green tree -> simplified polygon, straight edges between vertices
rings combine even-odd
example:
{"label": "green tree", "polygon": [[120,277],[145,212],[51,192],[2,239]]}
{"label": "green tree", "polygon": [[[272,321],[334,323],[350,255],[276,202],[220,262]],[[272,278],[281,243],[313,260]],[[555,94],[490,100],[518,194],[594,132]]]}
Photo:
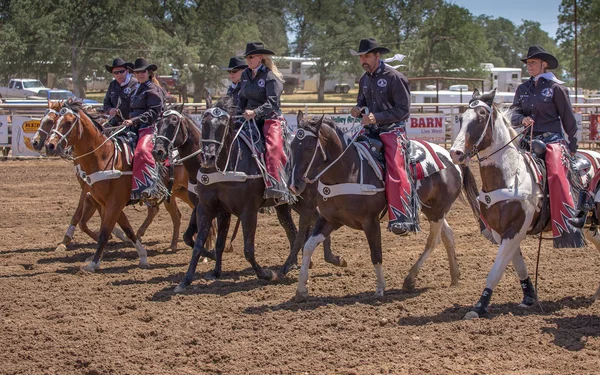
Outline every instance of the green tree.
{"label": "green tree", "polygon": [[519,32],[517,30],[517,26],[511,21],[502,17],[496,18],[486,15],[482,15],[477,18],[477,21],[483,29],[484,34],[490,51],[490,56],[486,62],[490,62],[498,67],[521,67],[522,63],[518,60],[522,52],[521,47],[522,43]]}

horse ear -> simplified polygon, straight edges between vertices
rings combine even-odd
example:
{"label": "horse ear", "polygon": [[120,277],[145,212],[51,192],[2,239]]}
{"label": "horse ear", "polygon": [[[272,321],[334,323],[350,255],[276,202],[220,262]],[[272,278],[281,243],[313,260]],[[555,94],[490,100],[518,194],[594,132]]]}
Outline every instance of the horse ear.
{"label": "horse ear", "polygon": [[318,134],[323,123],[323,122],[325,115],[324,113],[322,116],[315,125],[315,129],[317,134]]}
{"label": "horse ear", "polygon": [[205,94],[204,97],[206,102],[206,106],[207,108],[211,108],[212,106],[212,98],[208,90],[205,90]]}
{"label": "horse ear", "polygon": [[473,92],[472,98],[475,99],[477,99],[480,95],[480,93],[478,89],[476,87]]}
{"label": "horse ear", "polygon": [[297,124],[299,125],[304,117],[304,113],[300,110],[298,111],[297,120]]}
{"label": "horse ear", "polygon": [[184,107],[184,103],[180,103],[182,104],[177,107],[175,108],[177,108],[177,112],[182,113],[183,113]]}

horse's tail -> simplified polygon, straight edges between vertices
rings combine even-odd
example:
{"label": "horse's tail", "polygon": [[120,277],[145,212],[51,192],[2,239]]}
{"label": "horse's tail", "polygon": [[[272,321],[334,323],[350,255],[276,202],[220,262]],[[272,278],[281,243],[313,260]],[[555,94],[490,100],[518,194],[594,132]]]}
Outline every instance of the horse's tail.
{"label": "horse's tail", "polygon": [[474,175],[468,166],[461,165],[462,179],[462,187],[463,197],[469,205],[475,217],[479,224],[482,235],[493,243],[496,243],[489,228],[482,218],[478,197],[479,191]]}

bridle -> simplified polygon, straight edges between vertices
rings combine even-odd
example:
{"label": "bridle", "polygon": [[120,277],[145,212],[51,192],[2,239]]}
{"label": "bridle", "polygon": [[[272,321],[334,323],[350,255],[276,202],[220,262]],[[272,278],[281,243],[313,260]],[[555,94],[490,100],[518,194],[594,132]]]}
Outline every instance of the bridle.
{"label": "bridle", "polygon": [[[187,141],[189,137],[189,133],[186,132],[184,128],[182,131],[185,137],[183,141],[179,146],[174,144],[179,132],[182,128],[181,125],[183,121],[183,115],[177,111],[173,110],[168,110],[162,114],[162,117],[165,118],[173,115],[177,116],[178,119],[175,132],[172,138],[170,139],[165,136],[156,134],[155,139],[165,139],[168,143],[168,150],[170,151],[175,148],[183,146]],[[168,126],[171,127],[170,123]]]}
{"label": "bridle", "polygon": [[[70,108],[65,107],[60,110],[59,115],[60,116],[56,123],[48,135],[51,137],[55,134],[61,137],[57,143],[57,148],[64,140],[65,144],[64,150],[68,148],[68,140],[67,138],[71,132],[80,121],[80,115],[72,111]],[[57,130],[67,114],[71,114],[77,119],[72,122],[71,126],[68,130],[64,135]],[[79,139],[81,139],[82,134],[80,131]]]}
{"label": "bridle", "polygon": [[[221,139],[221,141],[210,139],[205,139],[203,136],[200,141],[203,146],[194,154],[200,153],[204,153],[203,148],[205,143],[213,143],[218,145],[218,149],[215,155],[215,165],[217,165],[218,157],[223,149],[225,140],[229,132],[229,122],[231,121],[231,117],[229,113],[221,108],[216,107],[212,107],[205,110],[201,117],[200,122],[202,125],[205,115],[210,114],[214,118],[226,117],[227,121],[227,126],[225,126],[225,130]],[[240,130],[244,127],[240,127]]]}
{"label": "bridle", "polygon": [[59,114],[56,110],[49,108],[45,111],[44,116],[40,121],[40,126],[34,136],[34,139],[38,137],[39,136],[39,132],[44,133],[47,137],[50,133],[48,132],[43,129],[42,128],[41,124],[45,123],[45,121],[50,121],[49,115],[52,114],[59,116]]}
{"label": "bridle", "polygon": [[308,137],[313,137],[317,139],[317,141],[312,157],[302,178],[306,183],[313,183],[317,180],[319,176],[317,176],[313,179],[308,178],[308,174],[311,169],[316,157],[318,151],[320,151],[325,161],[327,161],[326,153],[317,134],[316,134],[310,130],[304,129],[299,129],[296,134],[295,138],[301,141]]}

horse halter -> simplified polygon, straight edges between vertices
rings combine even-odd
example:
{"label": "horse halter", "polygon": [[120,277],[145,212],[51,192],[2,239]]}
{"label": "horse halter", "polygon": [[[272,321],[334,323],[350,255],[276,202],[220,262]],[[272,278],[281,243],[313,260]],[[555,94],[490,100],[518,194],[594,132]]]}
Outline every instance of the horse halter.
{"label": "horse halter", "polygon": [[47,117],[51,114],[54,114],[58,116],[59,116],[59,113],[53,109],[49,108],[45,110],[44,116],[40,121],[40,126],[34,136],[34,138],[37,137],[39,132],[41,132],[47,135],[49,135],[49,132],[48,132],[43,129],[42,130],[41,124],[45,123],[45,121],[49,121],[50,119]]}
{"label": "horse halter", "polygon": [[481,161],[487,159],[487,157],[483,159],[479,159],[479,152],[478,148],[480,144],[483,140],[487,132],[488,126],[490,125],[493,115],[493,108],[486,103],[480,100],[474,100],[469,104],[469,108],[474,109],[480,107],[485,108],[489,113],[488,119],[481,135],[477,142],[473,146],[471,151],[469,154],[469,159],[476,154],[480,162]]}
{"label": "horse halter", "polygon": [[303,129],[299,129],[294,137],[299,140],[303,140],[307,137],[314,137],[317,139],[317,143],[311,159],[304,174],[302,178],[306,183],[314,183],[318,177],[318,176],[313,179],[308,178],[308,174],[313,164],[317,154],[317,151],[320,150],[323,157],[325,161],[327,160],[325,151],[317,134],[309,130]]}
{"label": "horse halter", "polygon": [[[80,120],[80,115],[72,111],[70,108],[65,107],[60,110],[59,115],[60,116],[55,125],[50,132],[50,136],[56,134],[61,137],[57,144],[57,146],[61,144],[64,140],[65,144],[64,150],[68,147],[68,142],[67,138],[70,133],[76,125]],[[65,114],[71,114],[76,117],[76,120],[72,122],[71,126],[67,132],[63,135],[57,130],[60,125],[64,119]],[[81,132],[80,137],[81,139]]]}
{"label": "horse halter", "polygon": [[171,150],[171,149],[183,146],[187,142],[189,135],[187,132],[183,131],[185,134],[185,139],[180,145],[176,146],[174,143],[180,130],[183,119],[183,115],[177,111],[173,110],[166,110],[162,115],[163,118],[173,115],[177,116],[178,120],[176,129],[172,139],[170,139],[162,135],[156,135],[155,138],[159,138],[164,139],[168,142],[168,149]]}
{"label": "horse halter", "polygon": [[[208,114],[215,118],[225,117],[229,123],[230,119],[231,121],[231,117],[228,112],[218,107],[212,107],[206,109],[202,115],[200,123],[203,123],[204,117]],[[210,139],[206,139],[202,138],[201,141],[202,144],[207,143],[216,143],[219,147],[215,155],[216,159],[224,146],[225,139],[228,133],[228,127],[227,125],[223,135],[221,141]],[[204,153],[203,150],[199,152]]]}

